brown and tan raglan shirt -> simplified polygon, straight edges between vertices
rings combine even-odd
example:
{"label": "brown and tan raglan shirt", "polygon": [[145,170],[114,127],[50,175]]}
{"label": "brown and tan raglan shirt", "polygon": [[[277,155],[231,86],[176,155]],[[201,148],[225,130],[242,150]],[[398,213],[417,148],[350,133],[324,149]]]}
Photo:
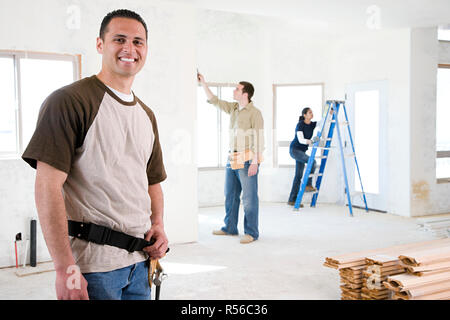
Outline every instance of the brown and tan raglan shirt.
{"label": "brown and tan raglan shirt", "polygon": [[[38,161],[44,162],[68,174],[62,189],[68,220],[98,224],[142,239],[150,227],[151,202],[148,192],[148,186],[165,180],[166,176],[155,116],[151,109],[134,96],[134,102],[125,102],[116,95],[95,76],[91,76],[55,91],[45,100],[40,110],[36,130],[25,151],[22,158],[35,169]],[[82,273],[93,272],[105,272],[121,268],[147,259],[147,255],[143,252],[130,253],[126,250],[107,245],[101,245],[70,237],[74,258]]]}

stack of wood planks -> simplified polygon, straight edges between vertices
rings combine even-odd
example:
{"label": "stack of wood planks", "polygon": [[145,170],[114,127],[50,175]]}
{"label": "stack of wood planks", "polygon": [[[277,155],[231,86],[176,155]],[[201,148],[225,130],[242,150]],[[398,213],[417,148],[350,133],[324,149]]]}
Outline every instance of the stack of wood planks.
{"label": "stack of wood planks", "polygon": [[393,299],[410,300],[431,300],[450,299],[450,245],[442,246],[413,251],[399,255],[400,263],[406,268],[407,273],[395,276],[388,277],[387,281],[383,284],[391,291]]}
{"label": "stack of wood planks", "polygon": [[400,264],[399,259],[392,256],[380,254],[372,256],[366,257],[366,269],[363,274],[364,275],[362,293],[362,300],[385,300],[389,298],[389,292],[382,282],[386,281],[388,276],[403,273],[405,272],[405,268]]}
{"label": "stack of wood planks", "polygon": [[450,217],[445,217],[422,218],[417,219],[419,228],[424,231],[429,232],[437,237],[450,237]]}
{"label": "stack of wood planks", "polygon": [[363,284],[363,280],[362,273],[365,266],[355,266],[357,267],[344,268],[339,270],[340,274],[341,282],[340,289],[341,287],[341,300],[361,300],[361,289]]}
{"label": "stack of wood planks", "polygon": [[341,300],[358,300],[365,299],[376,300],[387,299],[393,294],[383,284],[392,276],[404,274],[407,270],[407,266],[402,263],[399,256],[404,253],[436,248],[450,247],[450,238],[449,238],[400,245],[384,248],[344,254],[332,257],[325,257],[324,266],[339,270],[341,285]]}

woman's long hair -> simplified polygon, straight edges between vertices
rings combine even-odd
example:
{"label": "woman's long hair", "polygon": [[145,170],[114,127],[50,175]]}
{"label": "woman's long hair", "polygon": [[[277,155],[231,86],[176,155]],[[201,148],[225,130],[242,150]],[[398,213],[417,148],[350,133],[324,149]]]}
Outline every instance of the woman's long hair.
{"label": "woman's long hair", "polygon": [[306,113],[311,109],[309,107],[305,107],[302,111],[302,115],[299,117],[299,121],[304,121],[305,117],[303,116],[307,114]]}

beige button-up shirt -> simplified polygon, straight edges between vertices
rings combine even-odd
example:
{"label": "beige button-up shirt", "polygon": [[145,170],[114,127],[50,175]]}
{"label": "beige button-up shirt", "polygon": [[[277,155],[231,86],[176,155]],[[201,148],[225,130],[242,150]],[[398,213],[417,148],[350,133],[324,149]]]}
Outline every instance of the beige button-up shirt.
{"label": "beige button-up shirt", "polygon": [[[219,100],[216,95],[207,102],[219,107],[222,110],[230,115],[230,123],[229,127],[230,141],[230,152],[237,152],[250,151],[255,154],[262,154],[264,150],[264,124],[262,115],[260,110],[255,107],[252,102],[251,102],[240,110],[238,102],[228,102],[223,100]],[[257,162],[261,162],[260,158]]]}

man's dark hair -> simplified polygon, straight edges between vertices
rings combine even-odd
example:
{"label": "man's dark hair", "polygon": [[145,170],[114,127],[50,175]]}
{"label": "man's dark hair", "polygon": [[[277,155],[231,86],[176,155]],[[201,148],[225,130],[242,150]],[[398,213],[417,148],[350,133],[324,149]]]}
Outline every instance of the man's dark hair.
{"label": "man's dark hair", "polygon": [[100,30],[99,35],[102,40],[104,40],[104,35],[107,30],[108,25],[112,19],[118,17],[134,19],[140,22],[144,27],[146,34],[146,40],[148,37],[148,32],[147,27],[145,22],[140,15],[130,10],[126,9],[119,9],[109,13],[104,17],[100,27]]}
{"label": "man's dark hair", "polygon": [[242,81],[238,83],[244,86],[243,87],[242,92],[248,94],[248,99],[250,103],[252,98],[254,94],[254,88],[252,84],[248,82],[244,81]]}

